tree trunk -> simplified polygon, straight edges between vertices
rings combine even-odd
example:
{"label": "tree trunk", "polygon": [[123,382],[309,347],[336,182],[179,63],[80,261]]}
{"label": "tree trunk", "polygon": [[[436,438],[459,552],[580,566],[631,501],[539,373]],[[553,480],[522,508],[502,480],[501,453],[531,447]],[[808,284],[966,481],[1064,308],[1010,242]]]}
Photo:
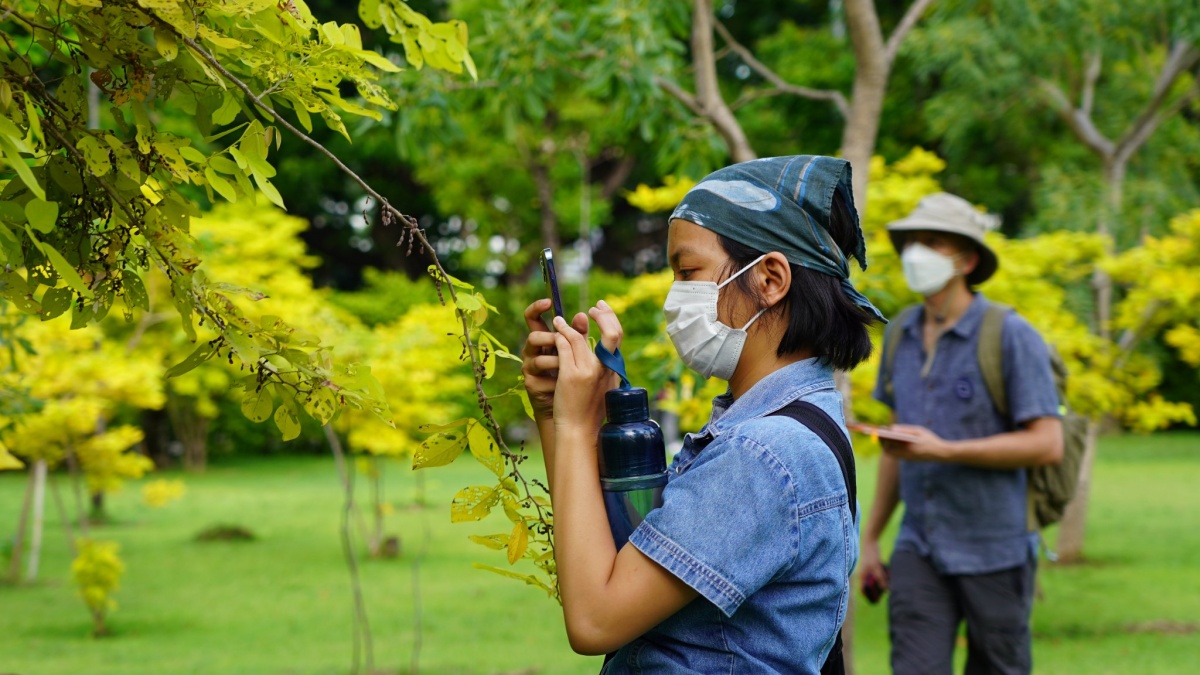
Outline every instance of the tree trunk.
{"label": "tree trunk", "polygon": [[540,228],[543,246],[558,251],[561,244],[558,231],[557,218],[553,208],[553,185],[548,168],[540,158],[532,163],[532,174],[535,181],[540,208]]}
{"label": "tree trunk", "polygon": [[23,501],[13,545],[8,573],[8,580],[15,585],[20,579],[20,563],[23,552],[25,539],[34,489],[35,477],[35,468],[31,466],[27,487]]}
{"label": "tree trunk", "polygon": [[37,460],[34,466],[33,501],[33,526],[30,541],[29,555],[25,577],[25,581],[31,583],[36,581],[38,574],[42,544],[44,519],[45,492],[47,476],[47,461],[42,458]]}
{"label": "tree trunk", "polygon": [[872,0],[845,0],[845,13],[855,56],[856,66],[850,109],[843,131],[841,153],[852,165],[853,190],[860,215],[865,212],[870,161],[875,148],[890,71],[879,21]]}
{"label": "tree trunk", "polygon": [[751,146],[739,122],[721,95],[716,69],[713,44],[713,9],[711,0],[695,0],[693,11],[693,25],[691,35],[691,45],[695,74],[694,78],[696,87],[695,101],[702,115],[707,117],[725,141],[733,162],[738,163],[755,159],[757,155]]}
{"label": "tree trunk", "polygon": [[1075,498],[1069,504],[1060,525],[1056,547],[1059,562],[1065,564],[1081,562],[1083,558],[1083,548],[1090,495],[1092,475],[1101,423],[1099,419],[1091,419],[1087,428],[1084,455],[1081,462],[1079,481]]}

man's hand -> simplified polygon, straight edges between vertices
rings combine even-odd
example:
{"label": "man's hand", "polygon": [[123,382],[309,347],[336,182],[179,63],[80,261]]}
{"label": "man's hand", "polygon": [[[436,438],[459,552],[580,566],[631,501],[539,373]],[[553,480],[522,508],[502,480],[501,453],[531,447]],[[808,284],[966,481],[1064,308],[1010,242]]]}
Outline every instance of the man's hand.
{"label": "man's hand", "polygon": [[880,439],[884,451],[889,455],[898,459],[913,461],[952,461],[954,454],[954,447],[952,443],[943,439],[933,432],[922,426],[896,424],[889,428],[916,437],[916,440],[909,442],[886,439]]}

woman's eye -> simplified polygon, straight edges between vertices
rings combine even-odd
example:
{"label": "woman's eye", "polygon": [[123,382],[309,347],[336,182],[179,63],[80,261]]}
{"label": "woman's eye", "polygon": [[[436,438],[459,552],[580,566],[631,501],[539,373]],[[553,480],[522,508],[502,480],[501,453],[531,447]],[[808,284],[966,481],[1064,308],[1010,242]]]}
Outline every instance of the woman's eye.
{"label": "woman's eye", "polygon": [[685,280],[689,279],[693,271],[694,270],[679,270],[678,275],[681,279]]}

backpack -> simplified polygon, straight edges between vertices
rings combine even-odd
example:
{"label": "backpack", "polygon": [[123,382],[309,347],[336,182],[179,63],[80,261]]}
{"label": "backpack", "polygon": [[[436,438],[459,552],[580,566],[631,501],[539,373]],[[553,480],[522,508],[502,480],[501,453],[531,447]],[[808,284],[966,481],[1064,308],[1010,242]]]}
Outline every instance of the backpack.
{"label": "backpack", "polygon": [[[1048,344],[1049,359],[1060,403],[1059,411],[1062,416],[1063,450],[1061,462],[1055,465],[1031,467],[1027,469],[1027,501],[1028,527],[1030,531],[1038,530],[1061,520],[1068,504],[1075,495],[1084,450],[1087,420],[1069,409],[1066,404],[1067,373],[1064,362],[1054,346]],[[995,408],[1005,418],[1009,417],[1008,401],[1003,376],[1002,330],[1005,317],[1013,309],[1003,304],[989,302],[980,326],[977,353],[978,362],[984,382]],[[903,310],[888,326],[885,332],[882,362],[880,368],[887,394],[892,395],[892,370],[899,341],[891,337],[893,326],[903,326],[913,312],[917,311],[920,305],[914,305]]]}

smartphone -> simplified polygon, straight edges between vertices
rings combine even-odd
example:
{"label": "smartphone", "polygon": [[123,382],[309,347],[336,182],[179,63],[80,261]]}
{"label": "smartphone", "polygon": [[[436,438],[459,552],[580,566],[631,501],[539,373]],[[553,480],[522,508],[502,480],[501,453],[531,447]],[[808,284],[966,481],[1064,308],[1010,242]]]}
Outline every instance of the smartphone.
{"label": "smartphone", "polygon": [[563,308],[553,256],[552,249],[546,248],[542,250],[541,259],[541,267],[544,280],[550,294],[552,302],[554,315],[564,317]]}
{"label": "smartphone", "polygon": [[904,442],[910,442],[917,441],[918,437],[906,433],[901,431],[894,430],[887,426],[880,426],[861,423],[850,423],[846,425],[848,429],[867,435],[875,436],[880,439],[892,440]]}

